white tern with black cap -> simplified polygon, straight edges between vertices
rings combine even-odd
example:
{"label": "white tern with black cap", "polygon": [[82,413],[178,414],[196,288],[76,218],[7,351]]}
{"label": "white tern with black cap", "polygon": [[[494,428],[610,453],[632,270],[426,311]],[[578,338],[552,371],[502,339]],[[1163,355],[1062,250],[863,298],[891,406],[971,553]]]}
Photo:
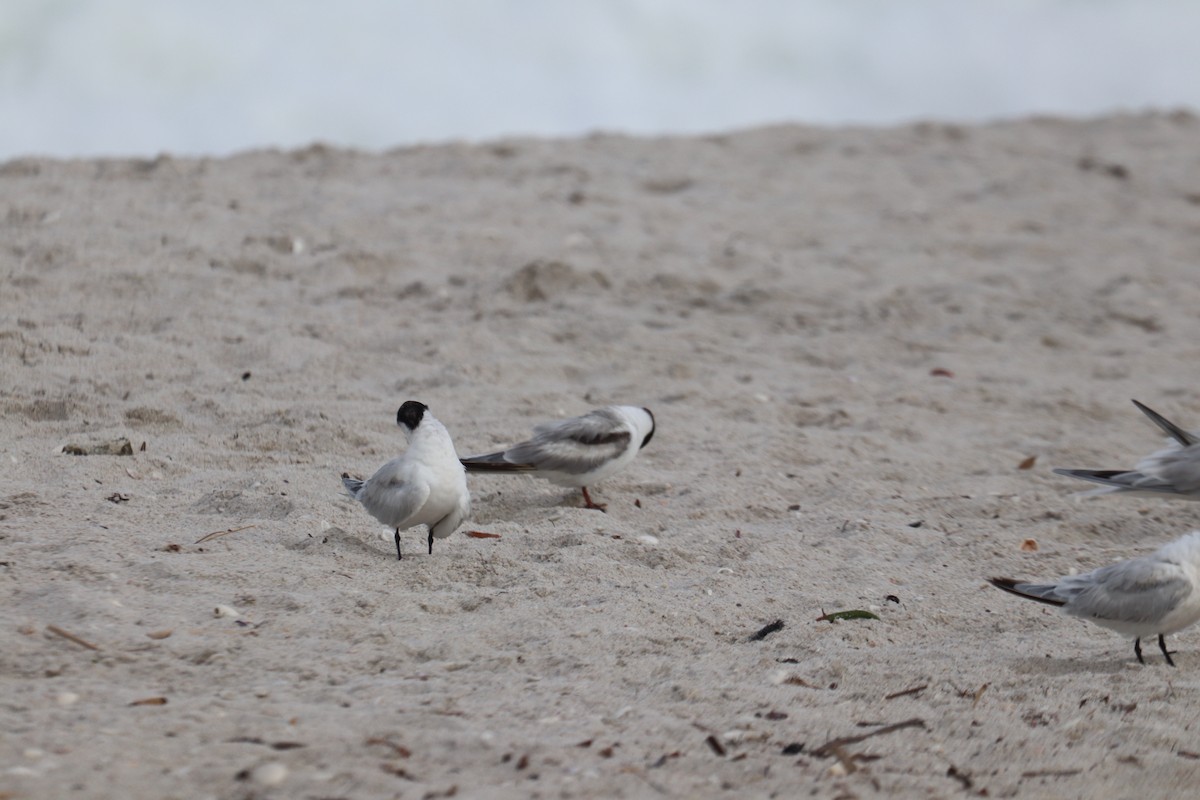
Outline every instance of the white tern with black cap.
{"label": "white tern with black cap", "polygon": [[384,464],[365,482],[342,473],[342,482],[351,496],[360,502],[373,517],[394,530],[398,558],[402,558],[400,543],[400,531],[419,525],[428,526],[428,548],[431,555],[434,538],[448,538],[470,513],[470,498],[464,470],[447,429],[428,410],[426,404],[407,400],[397,411],[397,422],[408,440],[408,447],[402,455]]}

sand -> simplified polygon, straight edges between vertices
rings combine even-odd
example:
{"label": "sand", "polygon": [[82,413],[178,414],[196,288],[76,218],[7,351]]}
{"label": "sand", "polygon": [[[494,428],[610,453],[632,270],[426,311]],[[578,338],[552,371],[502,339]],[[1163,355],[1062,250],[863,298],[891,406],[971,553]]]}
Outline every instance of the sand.
{"label": "sand", "polygon": [[[644,139],[617,136],[424,146],[371,155],[322,147],[197,160],[13,161],[0,165],[0,604],[0,798],[877,797],[1163,797],[1196,784],[1200,635],[1175,635],[1176,670],[1149,644],[1145,667],[1119,635],[994,590],[985,576],[1049,578],[1143,553],[1200,525],[1196,505],[1141,499],[1080,500],[1050,466],[1124,468],[1160,444],[1160,435],[1128,401],[1137,397],[1186,427],[1200,427],[1195,367],[1200,359],[1200,120],[1183,113],[866,130],[783,126],[707,137]],[[579,492],[527,477],[472,476],[473,518],[426,556],[422,530],[408,531],[401,563],[384,529],[341,491],[340,472],[366,474],[404,448],[395,409],[408,398],[427,403],[465,455],[515,442],[537,423],[613,402],[650,406],[659,420],[656,438],[627,470],[594,488],[608,514],[580,508]],[[132,455],[65,454],[126,437]],[[821,614],[857,608],[880,618],[827,622]],[[754,642],[751,635],[778,619],[784,627]]]}

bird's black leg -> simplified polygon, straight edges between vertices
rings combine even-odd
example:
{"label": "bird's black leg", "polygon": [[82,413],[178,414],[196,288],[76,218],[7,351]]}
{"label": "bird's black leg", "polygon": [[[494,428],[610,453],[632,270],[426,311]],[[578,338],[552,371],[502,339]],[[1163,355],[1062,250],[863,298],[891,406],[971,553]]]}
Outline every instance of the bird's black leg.
{"label": "bird's black leg", "polygon": [[1163,633],[1158,635],[1158,640],[1160,648],[1168,664],[1174,667],[1175,665],[1171,657],[1172,652],[1167,650]]}
{"label": "bird's black leg", "polygon": [[599,510],[606,513],[606,505],[594,503],[591,498],[586,487],[581,487],[583,496],[585,501],[585,508]]}
{"label": "bird's black leg", "polygon": [[431,556],[434,537],[432,528],[430,528],[428,534],[428,552]]}
{"label": "bird's black leg", "polygon": [[402,560],[402,555],[400,543],[400,531],[398,527],[395,532],[395,542],[399,560]]}
{"label": "bird's black leg", "polygon": [[1140,644],[1140,638],[1135,638],[1135,652],[1137,659],[1141,664],[1145,664]]}

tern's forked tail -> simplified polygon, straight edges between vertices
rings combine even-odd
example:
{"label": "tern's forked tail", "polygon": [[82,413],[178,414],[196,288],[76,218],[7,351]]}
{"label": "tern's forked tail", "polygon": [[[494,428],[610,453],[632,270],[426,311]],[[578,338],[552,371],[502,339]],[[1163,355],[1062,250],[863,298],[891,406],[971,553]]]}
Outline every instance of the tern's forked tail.
{"label": "tern's forked tail", "polygon": [[344,486],[352,497],[357,498],[358,494],[362,487],[364,482],[360,480],[352,478],[346,473],[342,473],[341,478]]}

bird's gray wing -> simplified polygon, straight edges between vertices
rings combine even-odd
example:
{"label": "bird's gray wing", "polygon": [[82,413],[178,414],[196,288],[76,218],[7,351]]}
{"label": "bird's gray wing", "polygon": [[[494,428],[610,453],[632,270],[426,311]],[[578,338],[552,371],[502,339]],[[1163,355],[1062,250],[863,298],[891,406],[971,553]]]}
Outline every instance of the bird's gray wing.
{"label": "bird's gray wing", "polygon": [[364,484],[358,496],[359,500],[370,513],[389,527],[405,528],[405,522],[415,515],[426,502],[431,492],[428,482],[402,478],[397,472],[384,473],[385,467]]}
{"label": "bird's gray wing", "polygon": [[1161,620],[1193,591],[1191,583],[1182,574],[1177,565],[1148,558],[1140,558],[1115,564],[1081,575],[1064,578],[1056,585],[1056,594],[1067,599],[1064,611],[1074,615],[1118,622],[1153,624]]}
{"label": "bird's gray wing", "polygon": [[568,474],[584,474],[623,454],[631,444],[631,433],[625,419],[612,410],[605,407],[581,416],[535,427],[533,438],[506,451],[505,458],[511,462],[530,464],[540,470],[560,472]]}

